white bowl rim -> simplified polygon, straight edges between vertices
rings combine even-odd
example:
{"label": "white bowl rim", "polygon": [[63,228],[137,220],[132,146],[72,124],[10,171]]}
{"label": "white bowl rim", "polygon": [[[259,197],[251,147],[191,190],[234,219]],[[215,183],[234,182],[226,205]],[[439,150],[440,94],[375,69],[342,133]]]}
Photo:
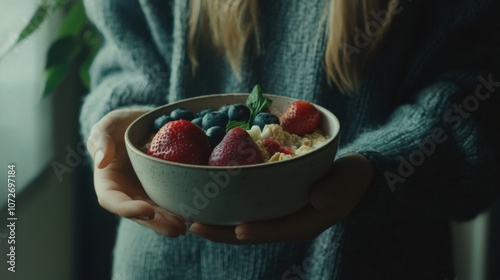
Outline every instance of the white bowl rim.
{"label": "white bowl rim", "polygon": [[[299,158],[304,159],[322,151],[324,149],[332,142],[336,141],[340,136],[340,124],[338,118],[329,110],[321,106],[311,102],[318,110],[332,119],[334,126],[334,131],[333,135],[330,135],[326,142],[319,147],[305,154],[285,160],[246,165],[226,166],[221,166],[199,165],[180,163],[160,159],[149,155],[145,153],[132,144],[129,138],[129,133],[132,127],[147,115],[153,112],[161,110],[166,107],[170,107],[177,104],[198,99],[204,99],[208,97],[214,98],[224,96],[224,97],[231,96],[237,97],[250,95],[248,93],[220,93],[216,94],[210,94],[187,98],[166,104],[155,108],[142,115],[132,122],[127,128],[125,132],[125,140],[126,146],[132,150],[135,153],[144,158],[163,164],[180,167],[191,169],[216,170],[246,169],[261,168],[278,164],[285,164]],[[283,98],[288,99],[291,101],[297,101],[302,99],[293,98],[275,94],[263,93],[263,95],[269,98]]]}

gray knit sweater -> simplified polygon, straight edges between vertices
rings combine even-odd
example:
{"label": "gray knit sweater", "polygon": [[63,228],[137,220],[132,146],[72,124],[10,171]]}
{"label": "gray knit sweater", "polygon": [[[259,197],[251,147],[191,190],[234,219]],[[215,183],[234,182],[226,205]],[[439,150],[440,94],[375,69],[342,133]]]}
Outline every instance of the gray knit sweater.
{"label": "gray knit sweater", "polygon": [[83,105],[80,119],[83,138],[88,137],[92,125],[112,109],[141,105],[149,108],[196,95],[226,92],[247,92],[258,82],[266,92],[281,94],[312,101],[325,106],[338,116],[342,125],[342,135],[339,156],[352,152],[362,153],[370,159],[375,169],[375,177],[369,192],[360,206],[343,222],[332,227],[310,243],[279,243],[239,246],[214,243],[190,234],[179,238],[167,238],[124,218],[120,223],[114,257],[114,279],[415,279],[453,279],[449,219],[469,219],[486,208],[496,196],[494,165],[497,142],[500,75],[497,71],[500,64],[498,5],[496,0],[468,0],[402,1],[384,45],[368,64],[358,92],[347,97],[328,84],[323,66],[325,46],[325,25],[320,23],[325,7],[325,0],[284,0],[260,1],[262,37],[262,55],[247,59],[241,80],[236,79],[225,60],[216,55],[203,57],[197,75],[192,75],[186,48],[188,0],[85,0],[87,13],[102,34],[105,42],[91,69],[92,88]]}

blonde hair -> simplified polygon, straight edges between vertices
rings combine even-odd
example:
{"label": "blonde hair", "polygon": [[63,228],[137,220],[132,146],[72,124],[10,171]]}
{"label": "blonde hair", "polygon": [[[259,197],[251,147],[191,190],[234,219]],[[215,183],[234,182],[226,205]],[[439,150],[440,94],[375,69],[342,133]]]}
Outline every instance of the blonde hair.
{"label": "blonde hair", "polygon": [[[325,71],[329,79],[344,93],[354,92],[358,85],[367,60],[380,43],[391,21],[392,15],[396,13],[400,0],[328,0],[329,4],[327,25],[328,39],[325,54]],[[198,58],[199,50],[197,45],[207,43],[224,56],[230,64],[236,76],[240,77],[242,63],[247,46],[253,43],[256,55],[260,55],[260,33],[258,19],[258,5],[257,0],[191,0],[191,6],[189,23],[190,27],[188,37],[188,52],[194,74],[199,65]],[[359,36],[363,37],[363,41],[360,46]]]}

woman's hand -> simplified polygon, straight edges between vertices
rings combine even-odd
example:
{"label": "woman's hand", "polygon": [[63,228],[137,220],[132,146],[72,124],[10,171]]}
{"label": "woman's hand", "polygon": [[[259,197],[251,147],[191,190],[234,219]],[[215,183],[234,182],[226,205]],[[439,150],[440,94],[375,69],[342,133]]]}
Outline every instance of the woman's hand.
{"label": "woman's hand", "polygon": [[146,112],[142,110],[120,109],[111,112],[102,118],[98,123],[94,125],[87,143],[87,147],[94,161],[94,183],[97,196],[100,205],[107,210],[122,217],[129,218],[160,233],[173,237],[185,234],[186,230],[183,220],[159,207],[149,198],[135,174],[128,157],[124,141],[124,133],[129,124]]}
{"label": "woman's hand", "polygon": [[347,216],[362,199],[370,184],[373,176],[372,166],[365,156],[358,154],[350,154],[336,160],[329,175],[315,185],[312,189],[310,197],[310,204],[301,210],[288,216],[270,221],[241,224],[235,227],[205,225],[198,223],[193,223],[190,228],[192,232],[207,239],[218,242],[237,244],[258,243],[285,241],[309,241],[315,238],[324,231]]}

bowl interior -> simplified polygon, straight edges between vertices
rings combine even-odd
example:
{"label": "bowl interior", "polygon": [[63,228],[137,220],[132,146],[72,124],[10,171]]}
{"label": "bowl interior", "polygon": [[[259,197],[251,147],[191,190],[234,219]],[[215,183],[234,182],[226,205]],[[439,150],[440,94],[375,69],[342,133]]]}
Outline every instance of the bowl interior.
{"label": "bowl interior", "polygon": [[[191,98],[161,106],[151,111],[140,117],[132,123],[126,131],[125,138],[127,145],[136,152],[148,157],[152,160],[158,161],[165,164],[181,165],[194,168],[209,168],[218,169],[226,167],[213,167],[193,165],[169,162],[150,156],[143,152],[143,147],[154,133],[154,120],[164,114],[168,114],[175,109],[180,107],[185,108],[195,113],[206,108],[217,109],[224,105],[229,104],[245,103],[249,94],[239,93],[234,94],[216,94]],[[338,119],[328,110],[315,104],[321,115],[320,129],[324,135],[328,136],[328,140],[325,144],[333,141],[339,134],[340,126]],[[272,104],[268,110],[279,117],[289,105],[298,100],[296,99],[277,95],[267,94],[263,94],[272,100]],[[252,165],[242,167],[245,168],[251,167]],[[276,162],[263,164],[275,164]]]}

